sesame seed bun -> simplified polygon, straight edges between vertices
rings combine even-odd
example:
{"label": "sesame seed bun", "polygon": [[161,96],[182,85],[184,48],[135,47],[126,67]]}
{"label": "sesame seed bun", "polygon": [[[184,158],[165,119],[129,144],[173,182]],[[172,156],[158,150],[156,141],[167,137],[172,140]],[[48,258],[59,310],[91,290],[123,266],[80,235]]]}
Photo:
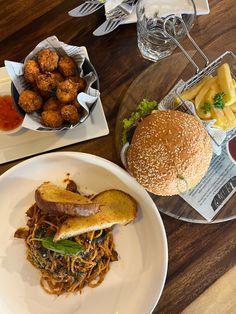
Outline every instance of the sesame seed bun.
{"label": "sesame seed bun", "polygon": [[201,123],[193,116],[182,112],[170,110],[164,111],[156,111],[142,120],[137,127],[127,154],[127,166],[130,173],[137,181],[149,191],[157,195],[161,195],[165,196],[178,194],[192,188],[199,183],[208,169],[212,156],[212,147],[210,137]]}

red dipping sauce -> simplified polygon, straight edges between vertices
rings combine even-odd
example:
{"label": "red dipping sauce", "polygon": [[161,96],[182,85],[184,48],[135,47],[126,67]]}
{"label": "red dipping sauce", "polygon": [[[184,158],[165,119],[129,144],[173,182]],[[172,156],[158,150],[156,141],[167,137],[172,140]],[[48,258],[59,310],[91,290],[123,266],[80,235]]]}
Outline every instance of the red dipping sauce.
{"label": "red dipping sauce", "polygon": [[236,162],[236,135],[235,137],[231,139],[228,143],[228,153],[231,158],[231,159],[235,164]]}
{"label": "red dipping sauce", "polygon": [[11,96],[7,96],[9,95],[5,96],[0,96],[0,130],[5,131],[10,131],[15,129],[19,126],[20,126],[23,120],[23,119],[19,113],[18,113],[13,104]]}

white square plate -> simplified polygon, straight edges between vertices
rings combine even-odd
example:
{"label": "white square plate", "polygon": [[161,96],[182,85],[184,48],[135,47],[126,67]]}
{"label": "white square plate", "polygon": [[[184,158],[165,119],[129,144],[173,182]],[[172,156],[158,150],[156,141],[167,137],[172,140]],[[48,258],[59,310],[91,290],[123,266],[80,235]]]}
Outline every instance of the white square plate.
{"label": "white square plate", "polygon": [[[101,101],[99,100],[93,111],[86,121],[78,126],[78,127],[71,130],[47,133],[32,131],[24,128],[16,133],[7,135],[5,134],[0,134],[0,164],[51,150],[77,143],[94,138],[100,137],[109,134],[109,130],[104,113]],[[0,69],[0,96],[2,91],[6,94],[11,95],[11,81],[4,67]]]}

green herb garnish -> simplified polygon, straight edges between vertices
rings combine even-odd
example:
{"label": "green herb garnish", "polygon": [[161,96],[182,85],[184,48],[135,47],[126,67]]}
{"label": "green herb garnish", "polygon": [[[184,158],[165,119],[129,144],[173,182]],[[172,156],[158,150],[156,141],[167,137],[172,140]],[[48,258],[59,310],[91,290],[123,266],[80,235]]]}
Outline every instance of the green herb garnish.
{"label": "green herb garnish", "polygon": [[223,92],[219,92],[221,93],[217,93],[214,97],[213,99],[214,101],[214,107],[219,109],[223,109],[225,105],[225,100],[224,102],[223,98],[225,95],[225,93]]}
{"label": "green herb garnish", "polygon": [[206,114],[211,111],[211,104],[209,103],[204,103],[204,105],[200,108],[203,109],[204,114]]}
{"label": "green herb garnish", "polygon": [[47,237],[43,238],[35,238],[31,239],[34,240],[42,242],[42,246],[47,249],[63,255],[67,255],[71,256],[79,254],[80,252],[84,250],[84,249],[82,246],[75,242],[70,240],[61,240],[57,242],[53,242],[53,238],[51,237]]}
{"label": "green herb garnish", "polygon": [[156,101],[149,101],[145,99],[137,106],[137,111],[132,113],[129,118],[125,118],[123,121],[123,125],[122,142],[124,145],[127,141],[127,130],[136,123],[139,119],[144,117],[150,114],[153,110],[157,109],[158,104],[157,103]]}

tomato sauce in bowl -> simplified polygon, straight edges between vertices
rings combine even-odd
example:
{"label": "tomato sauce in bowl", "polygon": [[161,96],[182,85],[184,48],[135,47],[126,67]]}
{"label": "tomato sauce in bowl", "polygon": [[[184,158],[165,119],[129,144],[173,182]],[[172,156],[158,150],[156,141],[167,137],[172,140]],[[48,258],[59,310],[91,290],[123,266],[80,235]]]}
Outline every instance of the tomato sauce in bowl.
{"label": "tomato sauce in bowl", "polygon": [[11,96],[7,95],[3,96],[0,96],[0,132],[3,132],[10,133],[18,130],[22,123],[23,119],[16,109],[13,103]]}

